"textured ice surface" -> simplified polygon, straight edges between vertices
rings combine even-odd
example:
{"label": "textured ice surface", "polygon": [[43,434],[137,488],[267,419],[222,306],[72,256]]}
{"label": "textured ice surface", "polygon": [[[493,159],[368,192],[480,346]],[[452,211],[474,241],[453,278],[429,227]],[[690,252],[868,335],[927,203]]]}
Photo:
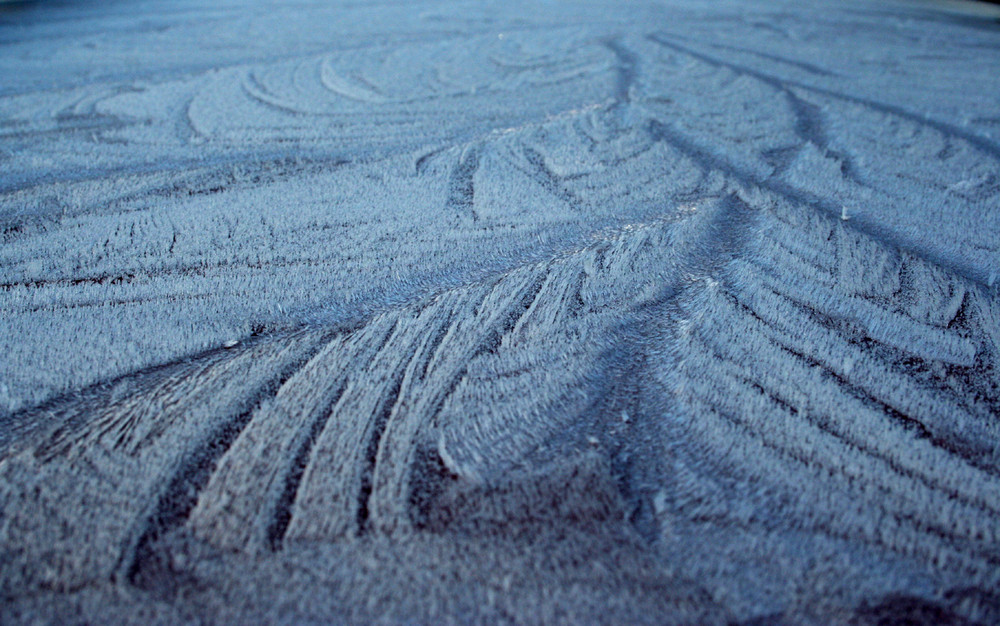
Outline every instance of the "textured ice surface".
{"label": "textured ice surface", "polygon": [[138,2],[37,2],[0,8],[0,596],[11,619],[268,620],[650,621],[655,622],[953,620],[1000,622],[1000,296],[1000,22],[967,3],[675,0],[660,2]]}

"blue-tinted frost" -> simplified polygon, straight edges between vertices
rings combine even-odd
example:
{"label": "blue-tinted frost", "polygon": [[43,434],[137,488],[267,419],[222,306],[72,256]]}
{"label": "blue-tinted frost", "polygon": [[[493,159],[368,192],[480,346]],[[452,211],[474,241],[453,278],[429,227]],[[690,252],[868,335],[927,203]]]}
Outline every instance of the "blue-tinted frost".
{"label": "blue-tinted frost", "polygon": [[165,621],[485,621],[709,623],[912,620],[1000,622],[1000,296],[1000,23],[978,4],[939,1],[685,0],[627,2],[214,2],[136,0],[125,3],[18,3],[0,10],[0,596],[15,620],[128,620],[148,609]]}

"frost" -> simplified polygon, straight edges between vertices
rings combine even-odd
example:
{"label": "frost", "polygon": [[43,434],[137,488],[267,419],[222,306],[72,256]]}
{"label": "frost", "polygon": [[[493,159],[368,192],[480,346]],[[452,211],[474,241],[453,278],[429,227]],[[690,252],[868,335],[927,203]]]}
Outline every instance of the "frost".
{"label": "frost", "polygon": [[612,2],[227,2],[136,0],[128,3],[14,3],[0,18],[0,592],[15,621],[119,621],[140,611],[147,621],[514,622],[863,622],[931,614],[952,622],[995,623],[1000,507],[1000,299],[996,286],[1000,255],[1000,36],[985,4],[930,2],[673,0]]}

